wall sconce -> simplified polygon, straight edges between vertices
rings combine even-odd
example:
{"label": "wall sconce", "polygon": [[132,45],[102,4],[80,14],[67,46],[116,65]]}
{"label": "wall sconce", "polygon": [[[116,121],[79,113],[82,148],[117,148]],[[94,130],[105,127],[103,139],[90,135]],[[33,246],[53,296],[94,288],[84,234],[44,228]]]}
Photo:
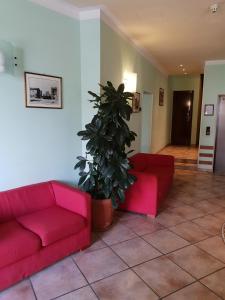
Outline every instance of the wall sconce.
{"label": "wall sconce", "polygon": [[133,93],[134,92],[136,92],[137,82],[137,73],[130,73],[126,72],[125,71],[124,76],[123,82],[125,86],[125,91]]}
{"label": "wall sconce", "polygon": [[11,43],[1,40],[0,41],[0,74],[3,73],[5,73],[14,74],[16,69],[18,65],[18,59],[16,54],[15,53],[15,49]]}
{"label": "wall sconce", "polygon": [[4,53],[0,51],[0,73],[4,73],[5,71],[5,58]]}

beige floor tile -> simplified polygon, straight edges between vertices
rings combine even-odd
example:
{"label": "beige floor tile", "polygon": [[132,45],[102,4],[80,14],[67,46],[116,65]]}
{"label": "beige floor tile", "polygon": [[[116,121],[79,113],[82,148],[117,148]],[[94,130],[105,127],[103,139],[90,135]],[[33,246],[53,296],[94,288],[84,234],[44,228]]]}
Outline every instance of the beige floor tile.
{"label": "beige floor tile", "polygon": [[225,223],[225,210],[221,211],[217,213],[212,214],[217,218],[221,220]]}
{"label": "beige floor tile", "polygon": [[210,289],[213,291],[223,299],[225,299],[225,269],[223,269],[213,274],[208,276],[201,280],[201,282],[205,285]]}
{"label": "beige floor tile", "polygon": [[225,269],[223,269],[219,271],[202,279],[201,282],[223,299],[225,299],[225,283],[224,285],[225,279]]}
{"label": "beige floor tile", "polygon": [[145,300],[154,300],[158,299],[157,295],[132,271],[131,270],[127,270],[100,281],[92,285],[92,286],[98,296],[100,300],[138,300],[136,299]]}
{"label": "beige floor tile", "polygon": [[220,298],[218,297],[212,292],[207,288],[198,282],[196,282],[172,294],[165,298],[163,299],[166,300],[219,300]]}
{"label": "beige floor tile", "polygon": [[210,236],[204,232],[202,228],[195,224],[191,222],[186,222],[181,224],[180,224],[173,227],[170,227],[170,231],[171,230],[178,235],[191,243],[194,243],[200,241]]}
{"label": "beige floor tile", "polygon": [[102,232],[101,238],[106,244],[111,245],[124,241],[137,237],[137,235],[131,230],[125,226],[120,224],[117,224],[111,228],[107,231],[103,233]]}
{"label": "beige floor tile", "polygon": [[182,205],[184,206],[177,207],[172,209],[173,213],[174,212],[183,218],[187,220],[191,220],[202,216],[204,215],[204,212],[196,208],[192,207],[188,205]]}
{"label": "beige floor tile", "polygon": [[107,246],[100,238],[100,234],[96,233],[92,233],[92,241],[91,246],[84,250],[84,251],[88,252],[101,249],[107,247]]}
{"label": "beige floor tile", "polygon": [[116,245],[112,246],[112,248],[127,264],[131,267],[149,260],[157,257],[161,255],[161,253],[155,249],[150,245],[140,238],[136,238],[134,239],[120,243]]}
{"label": "beige floor tile", "polygon": [[221,237],[217,236],[215,236],[204,241],[197,243],[196,246],[207,252],[224,263],[225,263],[225,245]]}
{"label": "beige floor tile", "polygon": [[84,286],[88,284],[85,279],[71,258],[67,258],[36,274],[31,277],[32,284],[36,295],[38,299],[43,300],[51,299]]}
{"label": "beige floor tile", "polygon": [[191,283],[195,280],[188,274],[167,258],[163,256],[135,267],[133,269],[159,296],[163,297]]}
{"label": "beige floor tile", "polygon": [[144,218],[144,215],[139,214],[135,213],[132,213],[124,211],[116,210],[114,214],[114,218],[115,218],[120,221],[128,220],[138,218]]}
{"label": "beige floor tile", "polygon": [[168,254],[168,258],[169,258],[181,267],[198,279],[211,273],[221,268],[223,268],[224,264],[223,264],[210,255],[196,247],[192,245],[176,251],[172,253]]}
{"label": "beige floor tile", "polygon": [[146,217],[143,219],[135,219],[124,221],[123,224],[129,228],[138,235],[140,235],[140,236],[145,234],[154,232],[163,228],[164,228],[163,226],[153,219]]}
{"label": "beige floor tile", "polygon": [[225,196],[223,197],[214,197],[207,200],[213,204],[221,206],[224,208],[225,208]]}
{"label": "beige floor tile", "polygon": [[89,286],[82,288],[75,291],[67,294],[56,299],[59,300],[96,300],[98,299],[95,294]]}
{"label": "beige floor tile", "polygon": [[220,220],[222,219],[219,219],[212,215],[208,215],[204,217],[202,217],[194,220],[192,221],[202,227],[207,234],[216,235],[220,234],[223,221]]}
{"label": "beige floor tile", "polygon": [[126,264],[115,254],[114,254],[112,250],[108,248],[103,248],[105,249],[102,249],[87,253],[79,253],[79,255],[75,255],[74,258],[79,268],[85,276],[87,279],[89,283],[102,279],[115,273],[119,272],[128,268]]}
{"label": "beige floor tile", "polygon": [[161,230],[151,234],[143,236],[144,239],[158,249],[163,253],[166,254],[173,251],[183,247],[189,245],[189,242],[188,242],[175,234],[166,229],[165,230]]}
{"label": "beige floor tile", "polygon": [[156,217],[156,221],[160,223],[161,224],[166,227],[170,227],[183,222],[185,221],[182,217],[172,212],[169,209],[161,213]]}
{"label": "beige floor tile", "polygon": [[193,204],[193,206],[201,210],[202,211],[207,214],[211,214],[223,210],[222,206],[219,206],[206,200],[204,200]]}
{"label": "beige floor tile", "polygon": [[0,299],[3,300],[34,300],[36,299],[33,292],[31,285],[29,280],[25,280],[7,289],[2,292],[0,292]]}

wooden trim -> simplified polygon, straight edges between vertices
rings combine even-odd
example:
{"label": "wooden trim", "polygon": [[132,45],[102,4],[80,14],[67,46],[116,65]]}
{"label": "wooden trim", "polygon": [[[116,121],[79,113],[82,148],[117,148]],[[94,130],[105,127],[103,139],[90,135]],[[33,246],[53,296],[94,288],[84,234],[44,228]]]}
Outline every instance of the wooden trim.
{"label": "wooden trim", "polygon": [[200,145],[200,149],[207,150],[214,150],[214,146],[208,146]]}
{"label": "wooden trim", "polygon": [[199,157],[206,157],[211,158],[209,157],[213,158],[215,156],[213,154],[205,153],[201,153],[200,152]]}
{"label": "wooden trim", "polygon": [[213,162],[211,161],[199,161],[199,164],[204,165],[213,165]]}

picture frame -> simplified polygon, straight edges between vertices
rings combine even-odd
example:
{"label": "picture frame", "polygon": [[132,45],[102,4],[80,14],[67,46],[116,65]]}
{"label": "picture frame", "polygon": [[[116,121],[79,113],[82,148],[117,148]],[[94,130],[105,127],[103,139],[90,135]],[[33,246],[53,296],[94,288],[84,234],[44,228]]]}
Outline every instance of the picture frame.
{"label": "picture frame", "polygon": [[206,104],[204,107],[204,116],[214,116],[214,105],[212,104]]}
{"label": "picture frame", "polygon": [[140,95],[141,97],[140,93],[136,92],[135,91],[132,101],[132,111],[133,113],[137,113],[140,112],[141,108],[140,107],[140,102],[141,98]]}
{"label": "picture frame", "polygon": [[43,108],[62,109],[62,77],[53,76],[44,74],[26,72],[24,73],[25,87],[25,103],[26,107],[31,108]]}
{"label": "picture frame", "polygon": [[164,106],[164,89],[163,88],[159,88],[159,106]]}

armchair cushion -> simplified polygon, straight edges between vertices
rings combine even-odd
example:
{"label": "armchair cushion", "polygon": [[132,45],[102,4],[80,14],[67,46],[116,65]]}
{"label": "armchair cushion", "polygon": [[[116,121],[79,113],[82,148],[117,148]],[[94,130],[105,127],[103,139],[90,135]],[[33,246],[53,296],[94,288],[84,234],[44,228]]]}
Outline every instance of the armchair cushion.
{"label": "armchair cushion", "polygon": [[41,247],[41,242],[40,238],[33,233],[25,229],[19,224],[15,221],[11,221],[1,224],[0,225],[0,268],[16,262],[37,252]]}
{"label": "armchair cushion", "polygon": [[38,235],[40,237],[43,246],[47,246],[57,241],[77,233],[83,229],[86,225],[86,219],[80,215],[77,214],[58,206],[52,206],[52,207],[39,211],[17,218],[17,221],[26,228]]}

